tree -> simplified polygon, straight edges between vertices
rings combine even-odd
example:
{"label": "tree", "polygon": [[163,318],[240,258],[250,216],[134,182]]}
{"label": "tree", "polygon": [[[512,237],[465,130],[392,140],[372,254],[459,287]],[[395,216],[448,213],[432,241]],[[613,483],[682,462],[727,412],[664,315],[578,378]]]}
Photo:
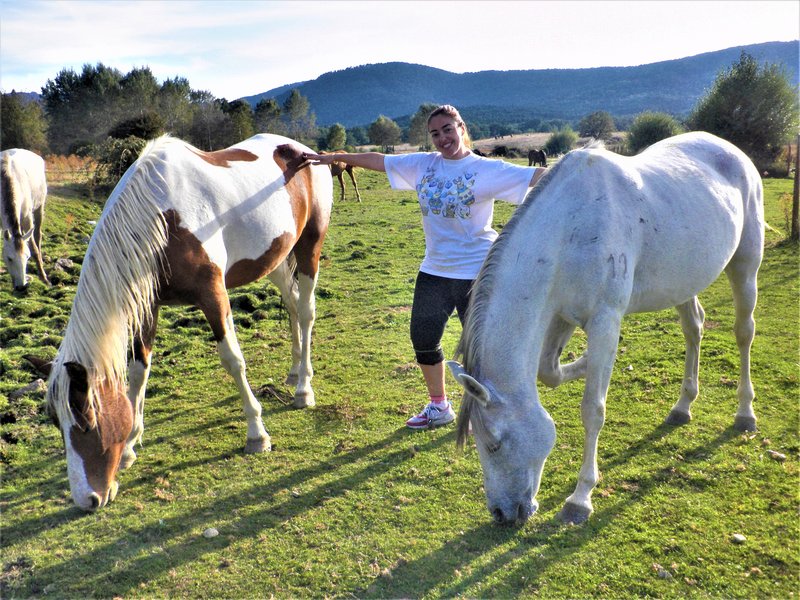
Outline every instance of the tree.
{"label": "tree", "polygon": [[251,137],[255,134],[254,119],[254,113],[249,103],[240,99],[229,103],[225,100],[221,100],[221,107],[223,112],[228,116],[232,126],[233,139],[226,145],[230,145]]}
{"label": "tree", "polygon": [[380,115],[368,128],[368,135],[371,143],[381,146],[385,152],[389,152],[390,147],[398,143],[401,139],[401,129],[397,123],[384,115]]}
{"label": "tree", "polygon": [[581,137],[591,137],[600,140],[609,138],[615,129],[615,125],[614,120],[610,114],[604,111],[597,111],[583,117],[578,126],[578,131]]}
{"label": "tree", "polygon": [[191,95],[193,114],[190,132],[189,141],[199,148],[210,151],[224,147],[225,143],[220,141],[220,133],[223,129],[226,117],[212,94],[206,91],[192,91]]}
{"label": "tree", "polygon": [[409,127],[408,134],[408,140],[409,144],[419,146],[421,150],[426,150],[430,148],[430,142],[427,124],[429,116],[438,106],[431,103],[425,103],[420,105],[416,113],[412,116]]}
{"label": "tree", "polygon": [[164,130],[181,138],[189,137],[192,118],[191,88],[187,78],[177,78],[164,80],[157,94],[157,109],[164,121]]}
{"label": "tree", "polygon": [[344,148],[347,136],[345,127],[338,123],[336,123],[329,128],[325,141],[326,149],[331,150],[336,150]]}
{"label": "tree", "polygon": [[41,107],[38,102],[31,100],[26,100],[22,94],[17,94],[13,92],[1,95],[0,102],[0,150],[11,148],[21,148],[44,154],[47,149],[46,122]]}
{"label": "tree", "polygon": [[637,116],[634,120],[630,128],[627,143],[630,154],[636,154],[647,147],[661,140],[681,133],[683,130],[681,126],[672,116],[665,113],[647,111]]}
{"label": "tree", "polygon": [[286,128],[281,119],[281,107],[274,98],[261,99],[257,104],[254,110],[254,117],[255,127],[258,132],[271,133],[282,135],[286,134]]}
{"label": "tree", "polygon": [[559,130],[552,133],[546,142],[544,148],[549,156],[556,156],[570,151],[579,138],[577,134],[570,126],[564,125]]}
{"label": "tree", "polygon": [[78,147],[98,143],[104,140],[112,126],[127,116],[121,108],[120,101],[121,82],[124,75],[119,71],[99,63],[95,66],[85,64],[80,76],[70,69],[63,69],[54,80],[48,80],[42,90],[42,101],[49,124],[49,138],[51,150],[57,153],[70,153]]}
{"label": "tree", "polygon": [[719,73],[710,91],[701,99],[693,110],[688,120],[691,129],[708,131],[733,143],[749,156],[760,170],[768,169],[778,156],[782,148],[796,133],[800,120],[796,89],[792,85],[783,67],[775,64],[760,65],[749,53],[742,52],[739,61],[726,70]]}
{"label": "tree", "polygon": [[310,104],[307,98],[301,95],[298,89],[294,88],[291,92],[289,96],[284,103],[283,108],[283,115],[287,130],[288,136],[300,142],[310,143],[316,136],[316,117],[314,113],[310,111]]}

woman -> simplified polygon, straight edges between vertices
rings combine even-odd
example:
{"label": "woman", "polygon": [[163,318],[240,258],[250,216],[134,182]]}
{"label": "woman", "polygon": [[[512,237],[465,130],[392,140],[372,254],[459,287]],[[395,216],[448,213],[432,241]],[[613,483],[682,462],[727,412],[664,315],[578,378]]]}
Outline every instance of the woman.
{"label": "woman", "polygon": [[444,358],[441,342],[447,321],[455,309],[463,326],[468,306],[470,289],[497,234],[491,227],[494,198],[519,205],[546,169],[535,167],[524,167],[498,160],[481,157],[473,153],[466,124],[453,106],[443,105],[434,110],[428,118],[428,130],[437,152],[388,155],[375,152],[361,153],[306,154],[306,158],[317,164],[330,164],[335,161],[386,173],[392,189],[416,190],[420,204],[426,243],[426,252],[417,277],[412,308],[410,333],[413,348],[427,387],[429,402],[419,414],[410,418],[405,424],[412,429],[424,429],[448,424],[456,418],[446,394]]}

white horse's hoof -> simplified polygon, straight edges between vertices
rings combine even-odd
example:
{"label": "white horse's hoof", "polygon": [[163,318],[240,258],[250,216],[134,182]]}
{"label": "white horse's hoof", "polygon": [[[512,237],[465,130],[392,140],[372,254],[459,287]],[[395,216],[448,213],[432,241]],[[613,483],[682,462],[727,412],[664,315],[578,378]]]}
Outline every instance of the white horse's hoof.
{"label": "white horse's hoof", "polygon": [[558,517],[563,523],[576,525],[581,524],[587,521],[592,512],[593,509],[567,502],[559,513]]}
{"label": "white horse's hoof", "polygon": [[692,419],[691,414],[687,412],[683,412],[672,410],[668,415],[665,420],[665,424],[675,426],[685,425],[689,423]]}
{"label": "white horse's hoof", "polygon": [[247,439],[245,449],[245,454],[250,454],[270,452],[271,450],[271,440],[269,436],[265,436],[265,437],[253,439]]}

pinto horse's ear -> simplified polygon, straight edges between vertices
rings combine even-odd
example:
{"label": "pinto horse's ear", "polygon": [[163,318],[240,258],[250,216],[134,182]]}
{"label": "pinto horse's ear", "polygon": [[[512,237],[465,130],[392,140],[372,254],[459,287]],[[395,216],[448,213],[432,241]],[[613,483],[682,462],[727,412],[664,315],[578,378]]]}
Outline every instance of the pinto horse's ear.
{"label": "pinto horse's ear", "polygon": [[51,368],[52,366],[52,362],[48,360],[31,355],[23,355],[23,358],[31,364],[35,368],[37,372],[46,376],[50,375]]}
{"label": "pinto horse's ear", "polygon": [[462,365],[454,361],[448,361],[447,365],[457,382],[462,385],[466,392],[477,400],[484,408],[488,406],[491,400],[491,397],[488,389],[475,379],[466,373]]}

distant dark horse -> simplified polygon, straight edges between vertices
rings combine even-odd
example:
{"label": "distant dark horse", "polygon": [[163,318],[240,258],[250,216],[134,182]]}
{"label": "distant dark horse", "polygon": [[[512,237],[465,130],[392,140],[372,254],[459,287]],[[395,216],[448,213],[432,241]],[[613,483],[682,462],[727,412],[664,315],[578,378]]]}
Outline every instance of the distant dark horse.
{"label": "distant dark horse", "polygon": [[533,165],[537,166],[546,167],[547,165],[547,155],[544,149],[531,149],[528,153],[529,166]]}

